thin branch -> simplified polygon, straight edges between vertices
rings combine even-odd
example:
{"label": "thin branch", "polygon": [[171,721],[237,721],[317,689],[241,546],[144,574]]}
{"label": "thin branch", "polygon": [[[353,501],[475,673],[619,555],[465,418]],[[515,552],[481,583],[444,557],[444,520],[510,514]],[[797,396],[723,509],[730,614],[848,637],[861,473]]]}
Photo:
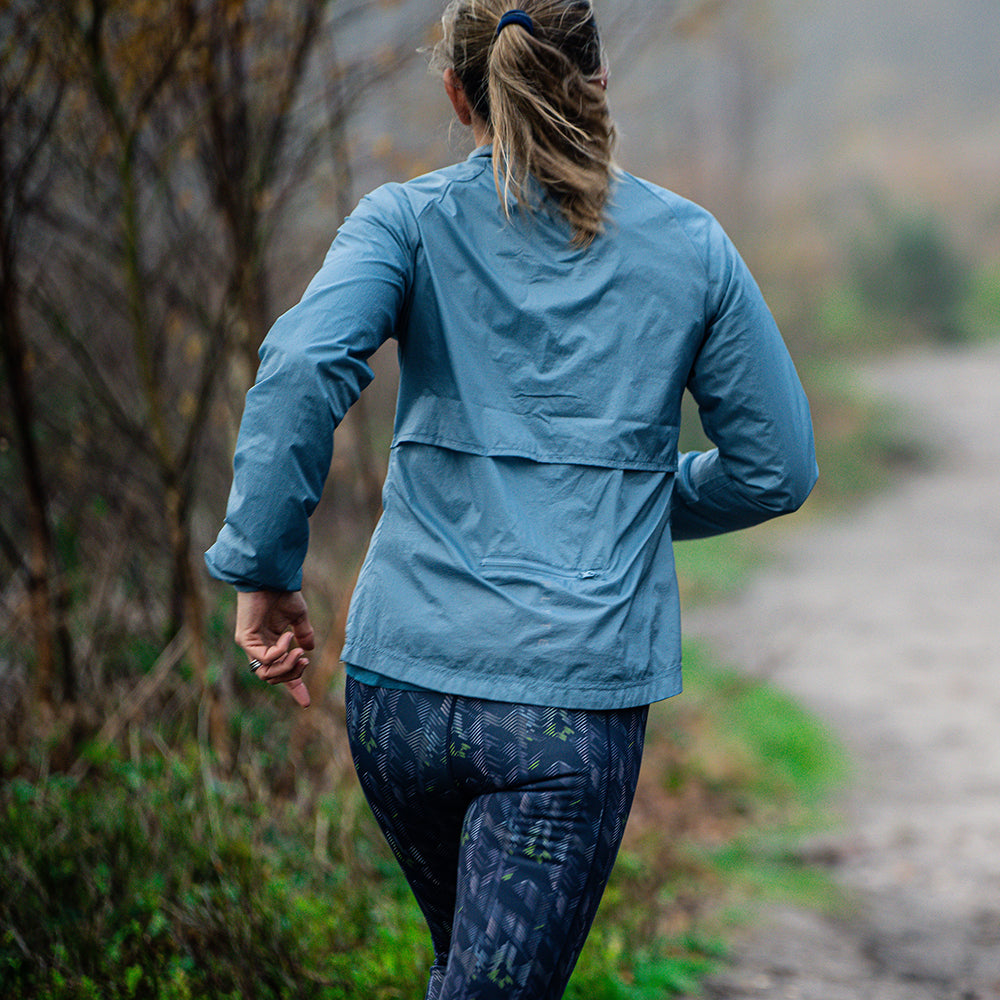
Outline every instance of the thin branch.
{"label": "thin branch", "polygon": [[272,124],[262,152],[257,172],[256,185],[260,190],[267,186],[275,170],[287,133],[293,106],[304,76],[306,67],[317,40],[322,16],[329,0],[313,0],[300,29],[293,51],[293,56],[271,119]]}
{"label": "thin branch", "polygon": [[155,458],[155,454],[141,425],[135,421],[119,403],[112,387],[107,381],[100,366],[93,358],[83,339],[75,333],[64,312],[50,299],[39,294],[34,299],[34,304],[49,325],[50,329],[69,350],[95,397],[108,414],[114,425],[148,457]]}
{"label": "thin branch", "polygon": [[[106,745],[111,743],[157,692],[186,653],[192,640],[187,628],[182,628],[162,651],[151,669],[116,713],[105,722],[95,738],[97,745]],[[70,778],[79,779],[85,775],[92,763],[85,757],[79,757],[68,772]]]}

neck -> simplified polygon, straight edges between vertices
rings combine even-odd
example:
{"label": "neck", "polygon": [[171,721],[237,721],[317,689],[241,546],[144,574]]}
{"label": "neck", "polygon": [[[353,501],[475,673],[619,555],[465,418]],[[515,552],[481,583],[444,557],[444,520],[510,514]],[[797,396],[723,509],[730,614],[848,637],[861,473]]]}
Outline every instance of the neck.
{"label": "neck", "polygon": [[477,117],[472,117],[471,126],[475,143],[478,147],[492,143],[492,135],[488,127],[482,120]]}

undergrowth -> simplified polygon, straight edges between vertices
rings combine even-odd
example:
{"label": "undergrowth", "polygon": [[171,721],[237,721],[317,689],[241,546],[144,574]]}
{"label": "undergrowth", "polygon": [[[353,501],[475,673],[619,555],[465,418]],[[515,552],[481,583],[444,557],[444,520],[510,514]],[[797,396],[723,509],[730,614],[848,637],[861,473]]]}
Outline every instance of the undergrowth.
{"label": "undergrowth", "polygon": [[305,842],[307,818],[289,802],[260,797],[254,783],[223,782],[207,776],[195,753],[169,757],[150,752],[139,760],[107,759],[81,782],[55,776],[33,783],[16,778],[3,788],[0,851],[4,885],[0,898],[0,996],[51,998],[87,998],[292,997],[307,992],[316,998],[401,997],[400,984],[418,982],[428,961],[416,911],[386,854],[367,842],[373,832],[362,823],[352,832],[353,858],[318,863]]}
{"label": "undergrowth", "polygon": [[[276,797],[251,769],[225,782],[214,775],[198,746],[170,752],[162,741],[132,741],[130,753],[95,755],[84,779],[63,776],[9,777],[0,794],[0,995],[55,1000],[142,998],[369,998],[385,1000],[421,997],[431,954],[422,919],[353,785],[307,804]],[[692,992],[724,953],[723,930],[704,902],[781,888],[784,873],[802,867],[767,839],[801,818],[835,772],[829,741],[792,704],[760,684],[705,671],[691,651],[690,692],[653,710],[647,755],[625,846],[566,997],[572,1000],[647,1000]]]}

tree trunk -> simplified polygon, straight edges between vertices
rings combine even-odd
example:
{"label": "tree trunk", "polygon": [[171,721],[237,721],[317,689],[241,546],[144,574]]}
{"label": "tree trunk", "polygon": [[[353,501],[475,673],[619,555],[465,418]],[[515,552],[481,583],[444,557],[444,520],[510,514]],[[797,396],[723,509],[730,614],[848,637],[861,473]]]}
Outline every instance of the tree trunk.
{"label": "tree trunk", "polygon": [[[35,434],[34,401],[30,378],[28,353],[26,349],[19,310],[17,278],[6,231],[0,234],[0,349],[7,372],[14,434],[24,477],[28,527],[28,551],[23,563],[26,577],[36,656],[33,690],[33,708],[43,724],[54,716],[57,697],[57,678],[60,673],[66,675],[64,689],[72,689],[70,651],[65,636],[61,636],[53,606],[55,564],[49,515],[48,496]],[[67,660],[59,664],[60,652]],[[6,220],[0,219],[0,226],[5,228]]]}

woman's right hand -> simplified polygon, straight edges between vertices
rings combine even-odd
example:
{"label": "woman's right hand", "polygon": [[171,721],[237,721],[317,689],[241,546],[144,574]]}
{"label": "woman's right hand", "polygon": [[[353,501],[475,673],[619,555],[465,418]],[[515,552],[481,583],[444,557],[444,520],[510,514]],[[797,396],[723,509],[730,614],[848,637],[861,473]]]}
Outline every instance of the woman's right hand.
{"label": "woman's right hand", "polygon": [[305,653],[315,647],[314,631],[309,620],[307,607],[301,592],[261,591],[237,593],[235,640],[252,661],[259,661],[261,666],[254,672],[270,684],[284,683],[293,697],[301,707],[309,707],[311,697],[301,676],[309,661]]}

